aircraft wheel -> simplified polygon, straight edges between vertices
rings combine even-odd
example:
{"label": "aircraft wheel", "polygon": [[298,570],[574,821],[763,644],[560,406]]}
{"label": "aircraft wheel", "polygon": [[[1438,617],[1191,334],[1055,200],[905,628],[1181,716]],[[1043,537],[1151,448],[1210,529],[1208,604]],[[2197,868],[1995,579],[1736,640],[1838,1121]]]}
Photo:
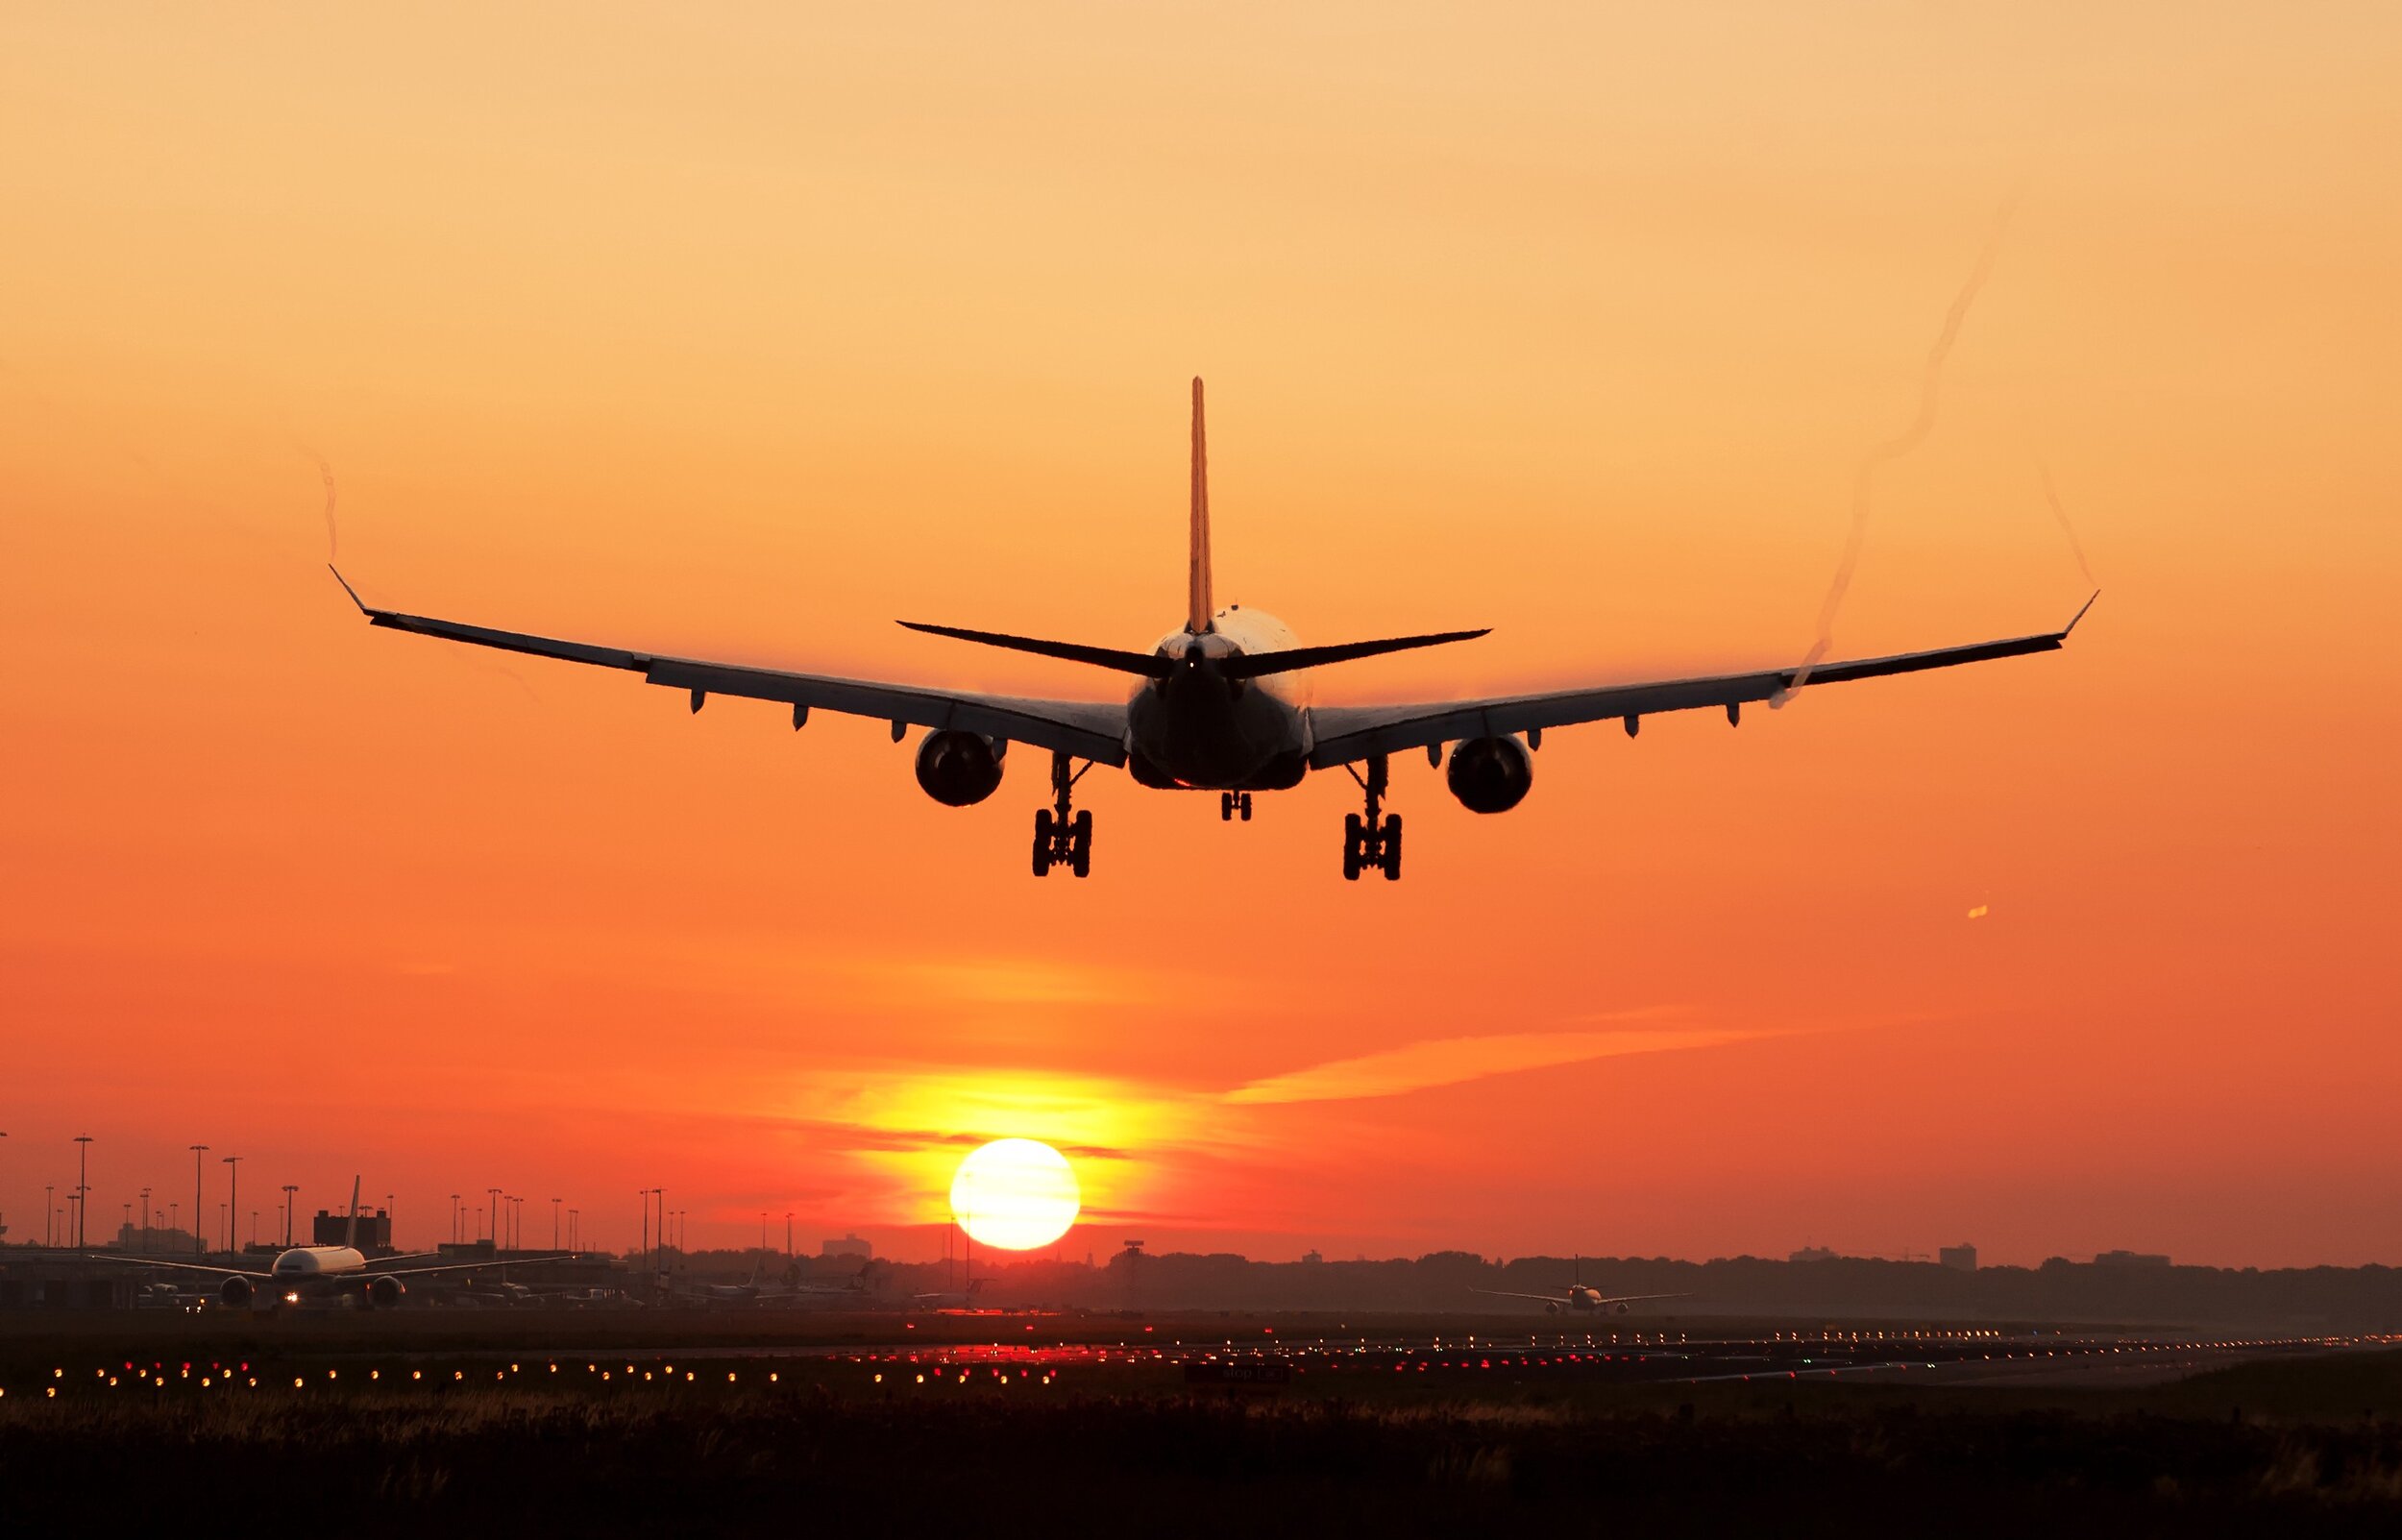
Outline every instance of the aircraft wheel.
{"label": "aircraft wheel", "polygon": [[1242,821],[1250,821],[1253,815],[1252,795],[1248,792],[1241,794],[1239,803],[1239,817]]}
{"label": "aircraft wheel", "polygon": [[1357,881],[1361,868],[1362,821],[1358,814],[1350,814],[1345,816],[1345,840],[1343,859],[1343,875],[1347,881]]}
{"label": "aircraft wheel", "polygon": [[1033,873],[1038,876],[1045,876],[1052,863],[1051,853],[1053,834],[1053,819],[1049,809],[1042,809],[1036,813],[1032,866]]}
{"label": "aircraft wheel", "polygon": [[1070,865],[1074,876],[1082,878],[1089,876],[1092,835],[1092,816],[1089,810],[1075,814],[1072,826]]}
{"label": "aircraft wheel", "polygon": [[1386,817],[1384,828],[1382,868],[1387,881],[1398,881],[1401,875],[1402,846],[1402,819],[1398,814]]}

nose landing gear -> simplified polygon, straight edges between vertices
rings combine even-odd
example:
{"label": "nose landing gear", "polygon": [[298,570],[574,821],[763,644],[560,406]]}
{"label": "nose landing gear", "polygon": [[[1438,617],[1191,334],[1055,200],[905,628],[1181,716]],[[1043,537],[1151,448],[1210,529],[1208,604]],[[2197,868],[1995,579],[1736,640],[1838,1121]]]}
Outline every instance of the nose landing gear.
{"label": "nose landing gear", "polygon": [[1365,813],[1346,815],[1343,875],[1349,881],[1357,881],[1363,870],[1381,869],[1388,881],[1397,881],[1401,875],[1402,819],[1399,815],[1381,815],[1382,799],[1387,785],[1387,761],[1384,755],[1369,757],[1365,775],[1349,766],[1344,767],[1364,791]]}
{"label": "nose landing gear", "polygon": [[1247,792],[1226,792],[1221,794],[1221,820],[1230,821],[1238,818],[1243,821],[1251,820],[1253,809],[1251,794]]}
{"label": "nose landing gear", "polygon": [[1066,865],[1077,878],[1089,876],[1093,819],[1090,811],[1071,812],[1072,787],[1091,766],[1070,771],[1074,761],[1065,752],[1053,752],[1051,773],[1055,806],[1036,813],[1031,869],[1038,877],[1046,875],[1053,867]]}

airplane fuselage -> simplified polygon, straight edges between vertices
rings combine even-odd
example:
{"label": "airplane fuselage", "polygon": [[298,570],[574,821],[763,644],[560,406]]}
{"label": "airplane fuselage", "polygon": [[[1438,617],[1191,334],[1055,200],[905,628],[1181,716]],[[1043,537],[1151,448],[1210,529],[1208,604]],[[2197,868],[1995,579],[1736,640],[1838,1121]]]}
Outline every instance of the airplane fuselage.
{"label": "airplane fuselage", "polygon": [[310,1246],[290,1249],[279,1254],[271,1264],[270,1273],[279,1283],[314,1282],[357,1274],[365,1270],[366,1260],[362,1253],[350,1246]]}
{"label": "airplane fuselage", "polygon": [[1278,790],[1297,785],[1306,772],[1309,745],[1307,671],[1244,679],[1228,678],[1218,666],[1226,659],[1289,650],[1298,644],[1291,630],[1267,613],[1233,605],[1216,612],[1207,632],[1173,631],[1161,640],[1154,651],[1179,665],[1166,678],[1144,680],[1130,696],[1128,710],[1128,769],[1138,783],[1156,788],[1208,790]]}

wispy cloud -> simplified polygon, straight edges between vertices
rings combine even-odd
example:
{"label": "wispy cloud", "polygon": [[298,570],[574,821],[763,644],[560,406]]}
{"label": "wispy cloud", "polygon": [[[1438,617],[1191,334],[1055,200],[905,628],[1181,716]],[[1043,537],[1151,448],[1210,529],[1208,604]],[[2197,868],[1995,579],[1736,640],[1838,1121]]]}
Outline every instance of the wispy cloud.
{"label": "wispy cloud", "polygon": [[[880,1127],[855,1122],[782,1119],[773,1125],[783,1131],[799,1134],[829,1148],[861,1152],[913,1152],[953,1148],[969,1150],[1002,1137],[1020,1137],[1016,1127],[996,1125],[993,1128],[942,1131],[927,1129]],[[1065,1155],[1077,1159],[1124,1160],[1132,1158],[1127,1150],[1108,1145],[1055,1139],[1049,1141]]]}
{"label": "wispy cloud", "polygon": [[1533,1033],[1430,1039],[1369,1055],[1318,1064],[1252,1082],[1225,1094],[1225,1102],[1254,1105],[1385,1097],[1498,1075],[1628,1055],[1709,1047],[1776,1035],[1765,1030],[1637,1028],[1630,1029]]}

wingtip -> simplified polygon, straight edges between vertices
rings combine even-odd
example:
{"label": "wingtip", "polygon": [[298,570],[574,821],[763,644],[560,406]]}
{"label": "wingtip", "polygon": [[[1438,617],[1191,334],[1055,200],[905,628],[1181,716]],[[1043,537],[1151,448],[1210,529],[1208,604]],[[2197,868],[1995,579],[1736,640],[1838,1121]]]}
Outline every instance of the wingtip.
{"label": "wingtip", "polygon": [[372,616],[373,612],[363,602],[355,591],[333,564],[329,563],[329,570],[361,614]]}
{"label": "wingtip", "polygon": [[2060,634],[2064,640],[2071,633],[2099,598],[2100,591],[2097,587],[2079,609]]}

